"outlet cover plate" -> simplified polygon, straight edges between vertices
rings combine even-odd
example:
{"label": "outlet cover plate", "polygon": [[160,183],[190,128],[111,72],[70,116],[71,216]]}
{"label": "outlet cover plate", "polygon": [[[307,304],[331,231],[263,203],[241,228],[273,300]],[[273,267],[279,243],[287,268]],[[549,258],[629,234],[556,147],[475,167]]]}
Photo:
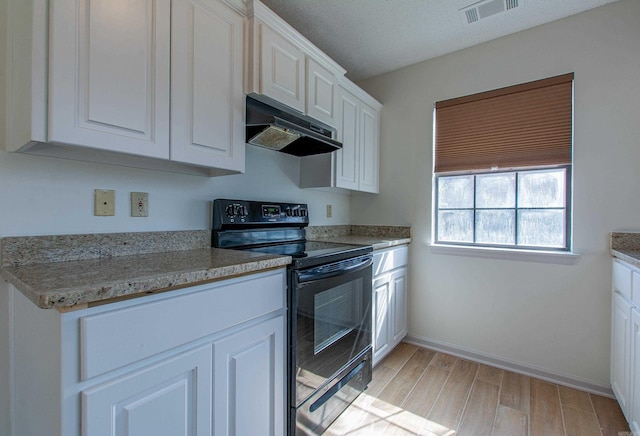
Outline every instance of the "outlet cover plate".
{"label": "outlet cover plate", "polygon": [[144,192],[131,192],[131,217],[148,217],[149,212],[148,210],[149,204],[148,193]]}
{"label": "outlet cover plate", "polygon": [[106,190],[94,189],[94,216],[115,216],[115,190]]}

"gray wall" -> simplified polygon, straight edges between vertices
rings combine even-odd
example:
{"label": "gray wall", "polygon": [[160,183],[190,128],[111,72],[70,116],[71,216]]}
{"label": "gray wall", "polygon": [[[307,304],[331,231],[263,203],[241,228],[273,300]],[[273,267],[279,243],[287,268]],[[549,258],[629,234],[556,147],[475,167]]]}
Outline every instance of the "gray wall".
{"label": "gray wall", "polygon": [[[381,194],[373,198],[352,197],[352,221],[357,224],[412,224],[409,307],[410,335],[426,341],[431,341],[607,387],[609,383],[610,303],[610,255],[608,251],[608,232],[626,229],[640,230],[640,203],[638,199],[640,150],[640,1],[625,0],[390,73],[359,83],[384,105],[382,119]],[[575,71],[574,190],[574,250],[581,255],[576,265],[567,265],[443,254],[431,252],[432,150],[432,114],[433,102]]]}

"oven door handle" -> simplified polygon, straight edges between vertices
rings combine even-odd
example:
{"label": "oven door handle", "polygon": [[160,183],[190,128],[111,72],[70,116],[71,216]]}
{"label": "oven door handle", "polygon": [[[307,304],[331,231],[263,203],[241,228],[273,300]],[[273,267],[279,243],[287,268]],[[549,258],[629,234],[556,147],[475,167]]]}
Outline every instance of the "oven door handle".
{"label": "oven door handle", "polygon": [[296,272],[299,283],[307,283],[313,281],[321,280],[346,274],[354,273],[371,266],[373,262],[371,256],[365,256],[357,262],[344,262],[344,265],[339,264],[336,268],[327,268],[324,266]]}
{"label": "oven door handle", "polygon": [[368,361],[363,361],[358,365],[346,375],[337,383],[320,397],[317,401],[310,405],[309,412],[314,412],[325,404],[326,402],[355,377],[357,376],[359,372],[363,369],[367,362]]}

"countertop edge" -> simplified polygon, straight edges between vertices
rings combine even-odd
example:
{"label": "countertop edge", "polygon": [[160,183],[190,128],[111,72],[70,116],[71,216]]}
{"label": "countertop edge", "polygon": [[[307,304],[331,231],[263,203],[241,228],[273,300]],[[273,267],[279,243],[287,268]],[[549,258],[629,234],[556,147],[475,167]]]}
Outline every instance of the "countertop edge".
{"label": "countertop edge", "polygon": [[623,250],[611,249],[610,251],[613,257],[625,262],[635,267],[640,268],[640,250]]}
{"label": "countertop edge", "polygon": [[214,281],[233,278],[252,273],[257,273],[273,269],[286,267],[293,259],[289,256],[280,256],[259,260],[250,260],[245,262],[206,269],[201,269],[148,276],[133,277],[129,280],[119,280],[99,283],[68,289],[58,289],[53,292],[42,292],[35,289],[4,268],[0,268],[0,276],[22,293],[38,307],[42,309],[67,309],[78,305],[98,303],[113,299],[127,297],[134,298],[154,293],[198,285]]}

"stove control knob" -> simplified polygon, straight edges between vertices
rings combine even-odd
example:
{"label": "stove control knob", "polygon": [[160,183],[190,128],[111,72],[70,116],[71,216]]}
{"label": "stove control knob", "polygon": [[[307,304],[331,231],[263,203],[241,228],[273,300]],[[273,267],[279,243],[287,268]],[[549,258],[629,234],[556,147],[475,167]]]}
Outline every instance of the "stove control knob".
{"label": "stove control knob", "polygon": [[307,216],[307,210],[305,209],[300,209],[300,216],[305,217]]}
{"label": "stove control knob", "polygon": [[288,217],[291,217],[292,215],[292,210],[289,208],[288,207],[285,211],[285,215]]}
{"label": "stove control knob", "polygon": [[235,209],[234,205],[228,205],[225,210],[225,215],[230,218],[235,216]]}
{"label": "stove control knob", "polygon": [[242,218],[246,217],[248,214],[246,206],[239,204],[235,204],[234,207],[234,211],[236,216]]}

